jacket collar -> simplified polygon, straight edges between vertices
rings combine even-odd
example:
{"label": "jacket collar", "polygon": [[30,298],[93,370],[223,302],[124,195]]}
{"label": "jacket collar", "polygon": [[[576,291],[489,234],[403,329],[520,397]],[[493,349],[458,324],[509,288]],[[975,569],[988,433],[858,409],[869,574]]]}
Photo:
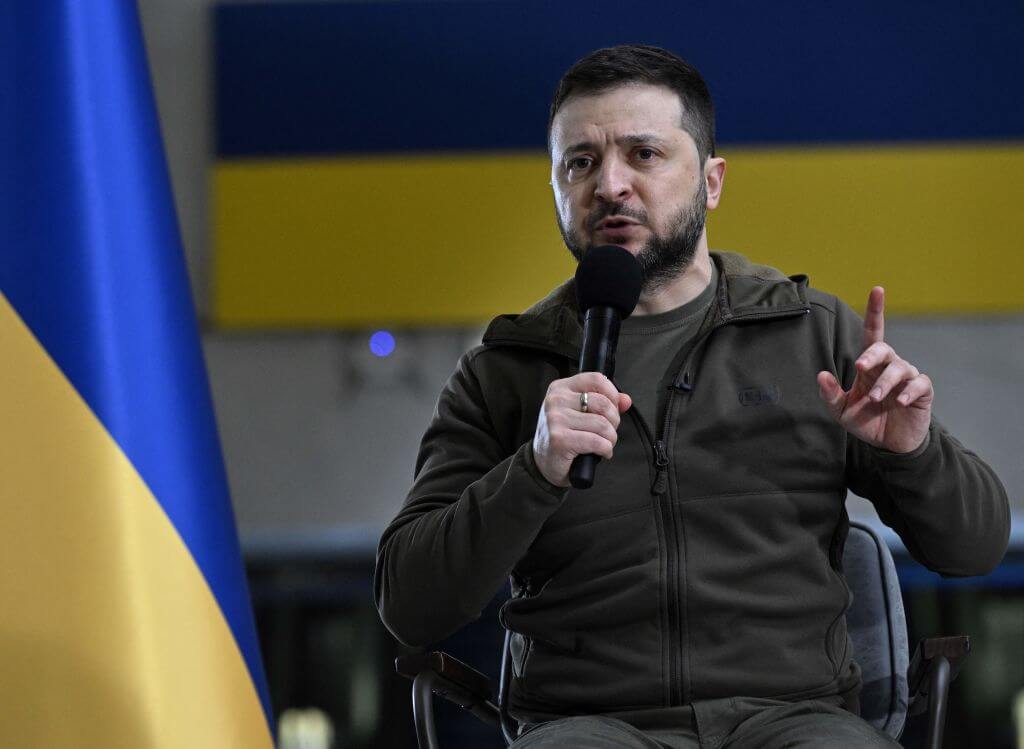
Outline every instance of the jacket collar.
{"label": "jacket collar", "polygon": [[[719,271],[717,298],[718,325],[742,319],[770,319],[804,313],[809,310],[806,295],[807,277],[802,275],[788,277],[772,267],[754,264],[739,253],[712,251],[711,256]],[[582,320],[576,298],[574,279],[569,279],[523,313],[501,315],[493,320],[483,334],[484,345],[505,345],[539,347],[576,359],[582,342]]]}

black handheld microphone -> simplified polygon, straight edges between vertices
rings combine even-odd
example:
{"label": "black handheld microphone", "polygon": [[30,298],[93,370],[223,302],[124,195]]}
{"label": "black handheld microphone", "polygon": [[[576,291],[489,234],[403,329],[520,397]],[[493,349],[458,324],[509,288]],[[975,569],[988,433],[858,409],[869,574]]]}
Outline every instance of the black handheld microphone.
{"label": "black handheld microphone", "polygon": [[[614,376],[616,348],[621,320],[631,315],[639,299],[642,283],[641,266],[635,257],[622,247],[607,245],[593,248],[585,252],[575,274],[577,298],[584,320],[583,341],[580,358],[580,372],[597,371],[610,378]],[[571,466],[569,475],[570,485],[578,490],[592,487],[599,457],[593,453],[576,456]]]}

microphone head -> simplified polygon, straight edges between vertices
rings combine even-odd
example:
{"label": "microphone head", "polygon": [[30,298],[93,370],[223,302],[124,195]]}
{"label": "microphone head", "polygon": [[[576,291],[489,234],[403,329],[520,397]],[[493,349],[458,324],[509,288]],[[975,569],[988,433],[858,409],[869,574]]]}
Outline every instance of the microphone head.
{"label": "microphone head", "polygon": [[591,307],[602,306],[617,308],[623,320],[631,315],[638,301],[642,285],[642,270],[639,262],[630,252],[619,246],[607,245],[592,248],[586,251],[578,265],[575,277],[577,298],[581,312],[585,314]]}

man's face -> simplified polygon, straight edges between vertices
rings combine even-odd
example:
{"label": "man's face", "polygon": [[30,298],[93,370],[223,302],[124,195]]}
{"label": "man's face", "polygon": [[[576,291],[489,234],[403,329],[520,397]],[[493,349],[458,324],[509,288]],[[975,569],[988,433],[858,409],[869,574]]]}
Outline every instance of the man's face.
{"label": "man's face", "polygon": [[665,87],[632,83],[595,95],[571,97],[558,111],[551,126],[552,178],[558,223],[567,246],[578,261],[587,247],[611,244],[622,246],[641,260],[647,291],[677,276],[690,263],[704,229],[707,201],[704,176],[694,140],[682,127],[682,103],[677,95]]}

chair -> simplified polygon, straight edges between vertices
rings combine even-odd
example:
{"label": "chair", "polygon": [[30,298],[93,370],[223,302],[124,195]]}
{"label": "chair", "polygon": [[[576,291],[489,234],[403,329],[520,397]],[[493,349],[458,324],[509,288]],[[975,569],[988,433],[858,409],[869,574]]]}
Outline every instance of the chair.
{"label": "chair", "polygon": [[[846,619],[855,657],[862,670],[861,714],[869,723],[896,739],[901,735],[907,716],[928,712],[926,748],[940,749],[942,742],[949,685],[969,652],[969,639],[964,636],[925,639],[920,642],[912,659],[908,659],[908,640],[901,594],[892,556],[883,540],[869,526],[852,522],[844,549],[843,568],[853,599]],[[413,680],[412,701],[419,749],[438,749],[431,694],[442,696],[473,713],[476,717],[500,729],[507,744],[512,744],[518,728],[506,709],[511,680],[510,632],[506,632],[497,700],[487,677],[446,653],[432,652],[402,656],[396,659],[396,672]]]}

